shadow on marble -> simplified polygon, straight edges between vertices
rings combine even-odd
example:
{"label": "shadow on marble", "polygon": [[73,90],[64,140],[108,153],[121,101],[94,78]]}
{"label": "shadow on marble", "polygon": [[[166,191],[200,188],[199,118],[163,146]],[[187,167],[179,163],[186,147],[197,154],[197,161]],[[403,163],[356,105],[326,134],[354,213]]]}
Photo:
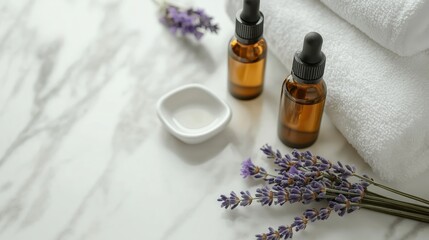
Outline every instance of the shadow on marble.
{"label": "shadow on marble", "polygon": [[[401,225],[407,225],[403,223],[405,222],[412,222],[410,221],[405,219],[397,218],[396,220],[389,225],[388,230],[385,234],[385,239],[394,239],[405,240],[416,239],[419,234],[422,230],[427,229],[427,227],[425,223],[417,222],[413,223],[411,226],[407,226],[407,231],[402,231],[398,229],[401,228]],[[399,235],[401,236],[396,236]]]}
{"label": "shadow on marble", "polygon": [[231,140],[235,149],[238,151],[239,155],[243,156],[247,156],[249,153],[249,148],[253,149],[257,141],[257,137],[260,129],[263,116],[261,116],[264,100],[262,95],[257,98],[249,101],[238,100],[234,98],[228,94],[227,99],[227,103],[231,106],[233,113],[232,119],[230,125],[236,132],[235,136]]}
{"label": "shadow on marble", "polygon": [[[231,222],[231,223],[243,225],[250,227],[250,229],[259,229],[262,225],[264,228],[269,226],[269,224],[263,224],[267,221],[261,221],[261,219],[267,220],[278,223],[278,225],[284,224],[288,224],[293,221],[294,217],[302,215],[302,213],[309,207],[302,204],[296,204],[294,205],[286,204],[282,206],[262,206],[258,203],[254,203],[254,207],[246,207],[248,208],[239,207],[231,211],[225,211],[222,215],[223,219]],[[277,227],[275,224],[273,227]],[[258,232],[254,232],[255,234]]]}
{"label": "shadow on marble", "polygon": [[190,165],[199,165],[204,163],[212,159],[222,151],[231,141],[234,137],[234,133],[228,126],[227,128],[212,138],[202,143],[198,144],[187,144],[182,142],[173,136],[164,129],[162,131],[161,141],[163,142],[166,147],[177,155],[186,163]]}
{"label": "shadow on marble", "polygon": [[[175,45],[174,48],[177,48],[183,56],[183,58],[191,63],[195,64],[196,63],[201,66],[204,71],[209,74],[213,73],[219,65],[215,60],[209,51],[206,46],[199,42],[196,42],[196,40],[192,40],[187,38],[183,38],[170,36],[168,40],[170,43]],[[173,55],[171,60],[175,60]]]}

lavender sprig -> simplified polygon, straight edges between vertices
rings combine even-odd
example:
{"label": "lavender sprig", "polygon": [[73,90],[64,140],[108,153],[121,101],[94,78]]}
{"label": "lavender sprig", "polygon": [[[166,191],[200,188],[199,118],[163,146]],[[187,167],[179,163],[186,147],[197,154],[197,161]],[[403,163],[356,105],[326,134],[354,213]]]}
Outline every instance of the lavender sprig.
{"label": "lavender sprig", "polygon": [[163,7],[163,12],[160,18],[160,22],[168,28],[172,34],[176,35],[178,33],[182,34],[183,36],[188,35],[193,35],[197,40],[201,39],[205,32],[217,33],[219,29],[218,24],[213,23],[213,18],[206,14],[203,9],[198,9],[190,8],[184,9],[174,5],[170,4],[164,4]]}
{"label": "lavender sprig", "polygon": [[[257,188],[254,198],[249,191],[240,191],[240,197],[233,191],[231,192],[229,197],[222,194],[218,199],[219,202],[222,202],[221,207],[234,209],[238,206],[248,206],[252,204],[255,200],[263,205],[271,206],[274,202],[274,205],[282,205],[288,202],[291,203],[295,203],[300,202],[304,204],[308,204],[316,200],[326,199],[330,199],[335,200],[335,196],[331,195],[326,195],[326,190],[323,188],[316,188],[309,186],[299,188],[299,187],[284,188],[280,186],[276,185],[271,188],[267,186],[263,186],[262,188]],[[337,202],[340,203],[346,203],[344,202]]]}
{"label": "lavender sprig", "polygon": [[314,208],[306,210],[301,217],[294,217],[294,221],[291,225],[285,226],[283,225],[278,227],[277,231],[270,227],[268,233],[257,234],[256,237],[257,240],[273,240],[288,239],[293,237],[294,230],[296,232],[306,229],[308,222],[314,222],[318,220],[324,220],[328,219],[333,209],[328,207],[329,208],[322,208],[318,210]]}
{"label": "lavender sprig", "polygon": [[[328,206],[317,210],[313,208],[305,211],[302,216],[295,217],[294,222],[288,226],[281,226],[276,230],[270,227],[268,233],[257,234],[256,239],[263,240],[288,239],[292,237],[293,233],[305,229],[308,223],[327,219],[334,210],[340,217],[362,208],[392,215],[429,223],[429,207],[390,198],[368,190],[369,186],[375,186],[429,205],[429,201],[388,187],[376,182],[371,178],[365,175],[356,174],[356,167],[349,165],[345,165],[340,162],[334,163],[322,157],[314,155],[310,151],[301,152],[294,150],[291,154],[282,155],[279,150],[273,150],[271,146],[265,145],[260,149],[268,158],[273,160],[276,165],[275,174],[268,173],[263,167],[256,166],[249,158],[242,163],[241,174],[245,178],[251,176],[256,179],[262,179],[269,185],[256,189],[255,197],[248,191],[241,191],[239,196],[232,191],[229,197],[221,195],[219,199],[222,207],[233,209],[238,206],[248,206],[255,202],[259,202],[263,206],[280,205],[298,203],[308,204],[317,201],[325,201]],[[354,177],[358,178],[358,182],[350,182]]]}
{"label": "lavender sprig", "polygon": [[274,175],[268,174],[266,170],[262,167],[254,165],[254,164],[250,158],[249,158],[242,162],[242,167],[240,171],[240,174],[245,178],[252,176],[257,179],[259,179],[261,178],[269,182],[272,182],[273,180]]}

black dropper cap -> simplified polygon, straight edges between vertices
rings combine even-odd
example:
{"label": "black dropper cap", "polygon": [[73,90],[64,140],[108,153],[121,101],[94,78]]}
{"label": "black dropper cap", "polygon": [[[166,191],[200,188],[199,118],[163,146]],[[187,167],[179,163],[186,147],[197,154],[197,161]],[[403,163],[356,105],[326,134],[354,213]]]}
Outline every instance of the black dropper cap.
{"label": "black dropper cap", "polygon": [[260,0],[243,0],[243,8],[241,12],[239,11],[236,15],[236,28],[235,30],[238,41],[244,44],[250,44],[255,43],[262,37],[263,31],[264,16],[259,10]]}
{"label": "black dropper cap", "polygon": [[294,57],[292,68],[292,74],[300,80],[305,83],[316,83],[323,77],[326,59],[324,54],[321,49],[323,42],[323,38],[319,33],[315,32],[310,32],[304,37],[303,51],[297,51]]}

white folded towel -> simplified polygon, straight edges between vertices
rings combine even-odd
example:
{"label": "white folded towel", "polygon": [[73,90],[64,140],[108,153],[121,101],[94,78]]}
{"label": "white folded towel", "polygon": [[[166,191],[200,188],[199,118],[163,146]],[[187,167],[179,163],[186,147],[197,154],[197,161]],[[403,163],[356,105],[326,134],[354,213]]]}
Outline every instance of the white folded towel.
{"label": "white folded towel", "polygon": [[365,33],[371,38],[383,46],[402,56],[410,56],[425,50],[429,49],[429,0],[333,0],[320,0],[329,8]]}
{"label": "white folded towel", "polygon": [[[327,57],[324,79],[327,83],[328,95],[326,106],[327,113],[336,126],[359,153],[381,177],[387,180],[398,180],[407,179],[425,171],[429,168],[429,53],[422,53],[413,57],[401,57],[381,47],[364,34],[336,15],[317,0],[271,0],[261,2],[261,10],[265,16],[265,27],[264,34],[272,51],[282,62],[286,67],[290,69],[295,51],[301,49],[304,36],[311,31],[318,31],[324,38],[324,44],[322,48]],[[227,0],[227,10],[230,17],[234,18],[236,13],[241,7],[242,0]]]}

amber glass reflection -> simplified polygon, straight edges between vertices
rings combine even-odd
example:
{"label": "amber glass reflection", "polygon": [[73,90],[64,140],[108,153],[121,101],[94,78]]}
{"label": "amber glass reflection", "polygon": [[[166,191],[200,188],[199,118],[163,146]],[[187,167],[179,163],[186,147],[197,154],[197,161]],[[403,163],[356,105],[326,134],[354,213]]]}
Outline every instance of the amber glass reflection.
{"label": "amber glass reflection", "polygon": [[263,92],[264,77],[267,52],[267,45],[265,39],[261,38],[257,43],[247,45],[240,43],[234,36],[230,42],[228,48],[228,88],[231,95],[238,99],[247,100],[258,97]]}
{"label": "amber glass reflection", "polygon": [[312,84],[305,84],[295,80],[291,74],[283,83],[280,104],[278,126],[278,135],[281,141],[288,146],[295,148],[303,148],[312,145],[317,139],[320,127],[326,95],[326,86],[323,79],[316,83]]}

